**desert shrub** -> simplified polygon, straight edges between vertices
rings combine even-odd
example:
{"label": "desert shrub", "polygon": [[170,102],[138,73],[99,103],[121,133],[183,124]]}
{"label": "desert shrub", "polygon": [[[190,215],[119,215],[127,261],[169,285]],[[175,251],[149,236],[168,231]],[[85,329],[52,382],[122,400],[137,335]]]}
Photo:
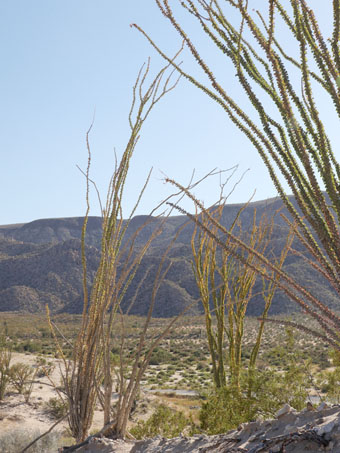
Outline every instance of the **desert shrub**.
{"label": "desert shrub", "polygon": [[11,353],[10,350],[0,345],[0,402],[4,398],[8,384],[9,384],[9,373],[11,357]]}
{"label": "desert shrub", "polygon": [[24,342],[22,346],[22,350],[26,352],[35,353],[40,353],[42,348],[42,346],[40,343],[27,340],[29,341]]}
{"label": "desert shrub", "polygon": [[196,362],[196,361],[195,357],[189,356],[190,357],[186,357],[184,360],[184,363],[191,364],[195,362]]}
{"label": "desert shrub", "polygon": [[40,329],[41,337],[44,338],[53,338],[53,337],[49,329],[45,327],[41,328]]}
{"label": "desert shrub", "polygon": [[46,366],[47,364],[47,359],[45,357],[41,356],[39,356],[36,361],[37,365],[40,366]]}
{"label": "desert shrub", "polygon": [[256,411],[248,398],[240,396],[236,396],[230,387],[223,387],[214,391],[202,405],[199,417],[202,429],[209,434],[216,434],[224,432],[236,427],[241,423],[251,420],[255,416]]}
{"label": "desert shrub", "polygon": [[316,345],[318,346],[309,349],[308,353],[309,355],[312,359],[313,363],[317,364],[321,369],[324,369],[330,366],[329,358],[328,355],[328,351],[323,347],[319,345]]}
{"label": "desert shrub", "polygon": [[67,404],[65,401],[58,397],[53,397],[49,399],[49,400],[46,404],[47,409],[50,413],[53,416],[58,419],[63,417],[67,412],[67,408],[68,410]]}
{"label": "desert shrub", "polygon": [[216,434],[224,432],[237,427],[241,423],[248,422],[258,417],[263,418],[272,417],[278,409],[287,403],[298,410],[302,410],[305,405],[308,394],[308,381],[302,370],[292,366],[287,372],[281,372],[268,370],[261,372],[255,372],[253,384],[254,394],[251,398],[245,393],[238,394],[231,386],[226,386],[220,389],[216,389],[208,396],[207,401],[202,404],[200,415],[201,428],[209,434]]}
{"label": "desert shrub", "polygon": [[310,372],[311,362],[309,359],[305,360],[302,351],[298,349],[294,332],[290,329],[286,329],[286,336],[284,341],[273,350],[277,353],[279,360],[278,366],[285,372],[262,372],[264,379],[264,389],[270,396],[277,407],[287,402],[296,409],[300,410],[304,407],[306,399],[308,395],[308,387],[312,386],[312,382],[310,381],[311,371]]}
{"label": "desert shrub", "polygon": [[192,424],[191,420],[187,419],[182,412],[176,411],[164,405],[160,405],[148,420],[144,421],[139,421],[130,431],[133,436],[138,439],[153,437],[159,435],[169,438],[179,436],[188,425]]}
{"label": "desert shrub", "polygon": [[157,365],[165,363],[169,363],[170,359],[172,356],[172,354],[165,350],[160,348],[155,348],[155,349],[152,354],[150,361],[150,365]]}
{"label": "desert shrub", "polygon": [[35,373],[35,370],[29,365],[20,362],[11,366],[9,372],[9,377],[11,385],[17,390],[19,394],[25,393],[29,386],[32,380]]}
{"label": "desert shrub", "polygon": [[19,342],[14,342],[13,345],[13,351],[18,352],[20,353],[24,351],[24,346],[22,342],[18,341]]}
{"label": "desert shrub", "polygon": [[340,355],[339,351],[333,350],[328,354],[332,360],[333,368],[329,371],[325,371],[321,374],[321,378],[319,379],[319,383],[321,386],[323,392],[327,394],[327,400],[334,404],[340,404]]}
{"label": "desert shrub", "polygon": [[51,376],[55,368],[55,365],[52,363],[48,363],[48,364],[40,366],[37,372],[37,377],[41,378],[47,376]]}
{"label": "desert shrub", "polygon": [[192,355],[197,359],[203,359],[204,361],[205,356],[204,352],[202,350],[198,349],[192,352]]}
{"label": "desert shrub", "polygon": [[[264,372],[259,376],[255,376],[253,397],[250,397],[245,393],[238,394],[231,386],[226,386],[219,389],[215,388],[202,405],[199,416],[201,429],[210,435],[222,433],[235,428],[242,423],[246,423],[260,417],[264,418],[271,417],[281,406],[287,402],[297,409],[301,409],[301,406],[297,406],[296,391],[293,396],[287,392],[287,388],[282,384],[283,380],[278,373]],[[305,406],[305,395],[302,400]]]}
{"label": "desert shrub", "polygon": [[[20,428],[15,430],[11,430],[0,435],[1,453],[18,453],[24,448],[31,442],[41,434],[39,431],[36,431],[21,429]],[[61,434],[57,432],[51,432],[39,440],[27,450],[27,453],[54,453],[58,450],[59,442]]]}

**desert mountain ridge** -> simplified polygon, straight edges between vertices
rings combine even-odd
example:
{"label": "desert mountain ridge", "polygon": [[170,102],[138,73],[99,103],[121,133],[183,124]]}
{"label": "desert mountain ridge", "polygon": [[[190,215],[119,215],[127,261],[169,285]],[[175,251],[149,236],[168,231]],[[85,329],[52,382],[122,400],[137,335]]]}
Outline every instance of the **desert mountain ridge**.
{"label": "desert mountain ridge", "polygon": [[[82,313],[82,303],[81,231],[84,217],[43,219],[21,224],[0,226],[0,311],[14,311],[41,312],[47,303],[52,312]],[[152,244],[124,298],[123,308],[128,305],[136,290],[138,284],[148,269],[148,277],[141,286],[136,302],[130,312],[139,315],[145,315],[149,305],[153,282],[157,266],[166,248],[178,233],[177,239],[166,260],[166,265],[171,262],[171,266],[159,290],[156,304],[153,313],[154,317],[168,317],[176,315],[188,304],[194,304],[189,313],[198,314],[202,312],[200,304],[192,303],[199,297],[191,265],[192,255],[190,243],[194,227],[185,215],[166,217],[162,232]],[[254,209],[257,214],[257,222],[264,213],[269,218],[275,213],[273,234],[268,250],[278,257],[284,243],[288,228],[279,211],[289,217],[279,197],[250,203],[245,207],[240,217],[243,231],[248,231],[253,221]],[[330,288],[327,283],[298,256],[292,254],[286,259],[285,269],[330,307],[337,308],[337,296]],[[102,219],[98,217],[89,217],[86,238],[86,249],[88,278],[89,286],[93,281],[99,262]],[[163,218],[144,216],[135,216],[130,222],[126,235],[126,240],[133,235],[141,225],[148,221],[146,226],[136,240],[136,247],[142,246]],[[288,313],[298,308],[284,295],[277,291],[271,309],[272,314]],[[262,282],[258,281],[254,290],[255,296],[250,303],[248,309],[248,315],[259,315],[262,311],[263,303],[261,293]],[[242,204],[225,205],[221,221],[227,229],[231,225]],[[296,249],[303,250],[302,245],[295,241],[294,245]]]}

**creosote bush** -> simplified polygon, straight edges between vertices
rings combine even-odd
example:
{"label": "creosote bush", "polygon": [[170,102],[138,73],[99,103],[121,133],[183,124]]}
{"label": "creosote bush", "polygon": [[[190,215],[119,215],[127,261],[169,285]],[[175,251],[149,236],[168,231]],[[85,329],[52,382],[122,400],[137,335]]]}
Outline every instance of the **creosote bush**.
{"label": "creosote bush", "polygon": [[185,417],[183,413],[172,409],[164,405],[160,405],[148,420],[144,421],[139,421],[130,431],[133,436],[138,439],[154,437],[158,435],[170,438],[179,436],[186,428],[192,430],[194,426],[193,422]]}
{"label": "creosote bush", "polygon": [[155,348],[151,356],[149,364],[152,365],[156,365],[169,363],[171,358],[172,358],[172,354],[169,352],[163,349],[159,348]]}
{"label": "creosote bush", "polygon": [[17,390],[19,394],[26,393],[28,389],[35,374],[35,370],[30,365],[19,362],[11,366],[9,372],[9,377],[11,385]]}
{"label": "creosote bush", "polygon": [[58,397],[51,397],[46,404],[46,407],[50,414],[57,419],[61,418],[67,414],[68,407],[66,401],[65,401]]}

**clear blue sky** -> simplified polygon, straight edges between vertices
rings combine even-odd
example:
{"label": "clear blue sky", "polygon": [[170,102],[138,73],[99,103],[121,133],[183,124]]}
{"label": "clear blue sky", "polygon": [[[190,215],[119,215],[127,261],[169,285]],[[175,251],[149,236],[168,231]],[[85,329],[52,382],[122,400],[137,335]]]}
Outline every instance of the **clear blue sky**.
{"label": "clear blue sky", "polygon": [[[86,167],[85,135],[96,109],[96,116],[91,138],[93,158],[92,175],[104,197],[107,184],[114,165],[113,148],[120,155],[128,138],[127,115],[130,107],[132,86],[141,64],[151,55],[154,73],[160,69],[162,62],[142,36],[128,25],[136,22],[152,35],[163,49],[172,54],[179,46],[178,38],[151,0],[1,0],[0,5],[0,56],[2,69],[0,75],[0,225],[27,222],[41,218],[82,216],[85,211],[85,182],[76,165]],[[245,202],[256,191],[255,200],[276,196],[275,190],[258,155],[247,140],[235,129],[221,109],[188,83],[182,80],[179,87],[165,98],[152,112],[144,129],[132,163],[125,205],[127,214],[150,168],[154,169],[150,185],[138,213],[147,213],[171,190],[164,185],[162,172],[184,184],[188,182],[194,167],[199,177],[215,167],[223,169],[239,164],[239,175],[249,167],[250,170],[231,198],[230,202]],[[217,181],[203,185],[198,195],[208,206],[218,195]],[[91,215],[99,215],[99,210],[93,197]],[[184,54],[184,64],[195,69]],[[225,77],[235,80],[234,75],[226,72]],[[328,13],[325,8],[322,12],[325,21]],[[220,66],[217,70],[223,73],[224,67]]]}

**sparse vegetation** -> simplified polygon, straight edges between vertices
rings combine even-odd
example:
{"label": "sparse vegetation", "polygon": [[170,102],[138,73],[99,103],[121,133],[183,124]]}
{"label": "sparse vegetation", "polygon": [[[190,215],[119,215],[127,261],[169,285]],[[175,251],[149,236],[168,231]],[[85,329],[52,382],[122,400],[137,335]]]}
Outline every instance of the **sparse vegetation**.
{"label": "sparse vegetation", "polygon": [[[17,453],[21,451],[33,440],[41,435],[40,431],[32,430],[18,429],[11,430],[0,435],[0,444],[2,453]],[[25,452],[30,453],[54,453],[58,450],[61,434],[57,432],[52,432],[40,439]]]}
{"label": "sparse vegetation", "polygon": [[[166,357],[166,361],[148,367],[141,382],[142,391],[147,394],[152,389],[153,402],[137,399],[137,408],[128,424],[129,432],[141,419],[145,421],[145,410],[149,411],[155,405],[162,404],[183,413],[186,420],[185,433],[193,432],[190,417],[195,421],[196,429],[203,432],[214,432],[229,428],[241,419],[272,416],[274,409],[287,402],[298,408],[305,405],[308,399],[307,394],[321,395],[325,400],[329,400],[326,390],[330,390],[325,372],[331,371],[335,362],[328,358],[328,348],[326,344],[315,345],[314,337],[308,337],[297,331],[289,334],[289,339],[285,330],[275,325],[268,325],[264,332],[262,344],[258,359],[258,370],[255,376],[255,397],[250,405],[246,398],[239,400],[236,407],[236,401],[228,400],[228,404],[223,403],[223,395],[215,394],[210,356],[204,331],[205,319],[201,316],[182,319],[166,336],[157,347],[156,356]],[[130,371],[129,358],[130,350],[134,348],[144,324],[143,318],[126,316],[124,321],[129,336],[126,340],[127,377]],[[54,319],[61,331],[69,332],[70,338],[77,332],[81,320],[78,315],[60,315]],[[245,317],[244,336],[245,352],[250,351],[255,342],[258,329],[258,320]],[[41,407],[58,419],[65,413],[65,407],[56,395],[48,405]],[[164,320],[155,318],[150,321],[149,332],[150,336],[159,337],[164,327]],[[34,332],[38,317],[31,315],[26,317],[26,329],[22,333],[23,338]],[[8,325],[15,324],[14,314],[9,313],[4,315]],[[242,411],[230,418],[225,411],[232,407]],[[245,353],[242,358],[242,363],[245,367],[250,356]],[[45,360],[40,357],[40,364],[48,365],[50,360],[47,355]],[[320,362],[319,357],[315,352],[316,348],[326,359]],[[21,342],[20,334],[16,332],[15,337],[16,341]],[[243,388],[245,375],[241,375],[241,387]],[[303,321],[303,315],[297,314],[298,321]],[[118,340],[118,330],[114,329],[115,335]],[[7,342],[12,343],[11,334]],[[66,350],[70,347],[65,343]]]}
{"label": "sparse vegetation", "polygon": [[[236,27],[218,1],[184,0],[180,4],[196,20],[202,31],[230,63],[253,110],[250,117],[229,94],[229,87],[217,82],[215,75],[175,17],[167,0],[155,0],[158,8],[179,34],[206,78],[206,85],[190,75],[172,58],[167,57],[139,26],[134,23],[169,65],[159,73],[144,94],[143,87],[149,68],[137,78],[129,120],[131,135],[122,158],[116,165],[103,215],[99,265],[89,294],[85,235],[88,219],[88,211],[82,232],[82,250],[84,306],[74,334],[67,337],[49,316],[51,333],[64,367],[61,372],[67,407],[56,399],[49,400],[49,407],[57,418],[68,414],[69,427],[76,441],[84,440],[90,429],[97,400],[103,409],[103,435],[125,438],[141,386],[158,390],[157,398],[162,398],[161,388],[175,389],[167,395],[173,399],[179,386],[205,398],[199,416],[202,430],[210,434],[222,432],[255,418],[271,416],[284,402],[302,410],[311,389],[326,392],[325,398],[338,402],[340,377],[339,341],[340,317],[337,311],[329,308],[322,296],[314,294],[312,282],[309,288],[282,267],[292,242],[288,240],[279,259],[266,256],[265,232],[254,221],[247,240],[233,230],[236,223],[227,228],[220,222],[223,212],[223,202],[208,210],[192,193],[193,183],[187,187],[165,178],[194,203],[197,215],[191,214],[176,204],[168,203],[194,222],[193,250],[195,275],[204,311],[205,332],[202,336],[202,321],[187,320],[171,331],[180,316],[165,322],[152,319],[157,294],[164,282],[167,290],[173,290],[176,286],[164,281],[173,261],[167,261],[171,243],[167,245],[157,265],[153,267],[155,277],[145,319],[133,319],[123,313],[123,300],[154,237],[161,235],[162,225],[155,229],[141,247],[134,247],[136,238],[148,220],[125,242],[125,234],[135,209],[125,223],[122,212],[122,196],[130,161],[142,126],[152,107],[170,90],[168,77],[162,86],[163,71],[170,66],[220,105],[235,124],[249,139],[263,160],[290,216],[285,222],[298,239],[298,247],[292,252],[323,280],[336,300],[340,293],[340,185],[340,169],[315,100],[318,89],[324,90],[333,103],[335,117],[340,117],[339,72],[340,9],[338,0],[333,0],[333,36],[327,40],[322,34],[313,12],[304,0],[291,0],[289,13],[277,0],[268,0],[269,12],[266,18],[259,12],[257,20],[248,8],[248,0],[228,1],[223,6],[237,12],[242,23]],[[161,404],[147,421],[138,421],[130,431],[137,437],[158,435],[175,436],[185,429],[196,430],[191,418]],[[11,352],[3,346],[0,350],[0,400],[4,399],[9,383],[21,394],[32,379],[32,369],[19,363],[10,367]],[[5,321],[3,325],[4,334],[16,351],[52,353],[51,338],[44,328],[38,329],[37,338],[23,338]],[[304,313],[291,320],[267,318],[276,286],[297,304]],[[258,321],[245,318],[257,277],[263,281],[264,312]],[[297,56],[287,55],[278,42],[276,19],[289,29],[299,51]],[[134,288],[134,295],[124,308],[128,315],[150,271],[146,271]],[[13,292],[24,292],[28,299],[27,308],[31,309],[38,299],[37,292],[17,287]],[[333,369],[329,370],[325,350],[316,345],[316,340],[328,343],[335,351],[331,357]],[[286,181],[294,196],[294,202],[286,194],[282,180]],[[310,336],[310,340],[293,335],[293,327]],[[88,210],[90,149],[88,143],[89,161],[86,173]],[[264,108],[261,91],[271,102],[271,109]],[[279,334],[279,324],[286,326],[286,338]],[[292,77],[286,66],[289,62],[297,73]],[[114,387],[118,396],[116,404],[112,406],[112,395]],[[293,82],[296,76],[301,83],[300,93]],[[199,229],[200,239],[196,250],[195,234]],[[306,314],[313,320],[306,325]],[[307,56],[314,61],[310,67]]]}

